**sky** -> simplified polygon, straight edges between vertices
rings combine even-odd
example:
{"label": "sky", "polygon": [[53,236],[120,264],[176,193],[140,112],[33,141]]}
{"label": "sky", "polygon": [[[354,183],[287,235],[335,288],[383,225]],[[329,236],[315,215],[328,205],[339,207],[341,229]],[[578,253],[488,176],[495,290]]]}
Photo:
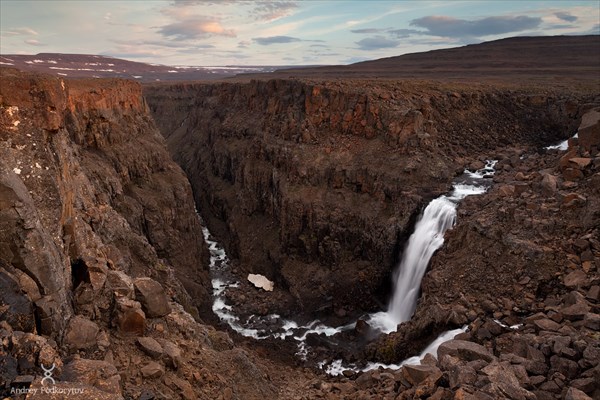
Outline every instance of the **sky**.
{"label": "sky", "polygon": [[182,0],[106,0],[102,1],[82,0],[59,1],[47,0],[0,0],[0,54],[74,53],[104,55],[142,62],[175,65],[221,66],[226,65],[308,65],[343,64],[404,54],[452,47],[515,36],[600,34],[600,0],[580,1],[513,1],[507,0],[467,1],[408,1],[398,0],[378,1],[306,0],[302,1]]}

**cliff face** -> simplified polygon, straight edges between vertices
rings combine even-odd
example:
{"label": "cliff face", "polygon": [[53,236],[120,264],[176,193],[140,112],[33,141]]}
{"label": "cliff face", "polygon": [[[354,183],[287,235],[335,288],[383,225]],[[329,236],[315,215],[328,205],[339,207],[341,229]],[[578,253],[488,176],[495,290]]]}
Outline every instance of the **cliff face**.
{"label": "cliff face", "polygon": [[237,259],[243,271],[265,274],[291,292],[307,312],[334,306],[352,309],[373,308],[377,299],[384,301],[386,283],[414,219],[427,200],[447,190],[455,173],[471,162],[507,144],[540,145],[567,135],[575,129],[579,110],[575,97],[558,92],[420,83],[357,81],[325,82],[273,80],[240,83],[172,85],[148,87],[144,90],[152,113],[175,159],[186,172],[192,184],[196,201],[210,228],[223,241],[230,255]]}
{"label": "cliff face", "polygon": [[[57,337],[74,311],[85,310],[85,314],[108,320],[111,309],[100,300],[106,298],[108,272],[118,270],[133,276],[150,276],[173,285],[173,290],[191,306],[207,307],[207,254],[203,246],[201,231],[194,209],[190,188],[182,171],[171,160],[146,108],[139,85],[123,81],[64,81],[58,78],[22,74],[12,70],[3,70],[1,87],[0,176],[0,259],[4,279],[18,281],[34,309],[38,332]],[[185,276],[187,294],[171,276]]]}

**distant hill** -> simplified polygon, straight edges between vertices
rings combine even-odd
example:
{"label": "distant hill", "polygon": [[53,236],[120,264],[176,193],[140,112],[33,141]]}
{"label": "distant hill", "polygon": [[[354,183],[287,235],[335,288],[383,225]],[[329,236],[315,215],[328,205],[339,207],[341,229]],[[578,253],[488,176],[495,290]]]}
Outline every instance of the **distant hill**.
{"label": "distant hill", "polygon": [[71,77],[120,77],[146,82],[212,80],[238,76],[243,79],[256,78],[367,78],[399,79],[412,78],[422,79],[459,80],[481,79],[517,82],[524,81],[560,82],[565,80],[591,82],[600,85],[600,35],[581,36],[516,37],[453,48],[408,54],[347,65],[308,67],[256,66],[191,67],[149,64],[96,55],[42,53],[35,55],[0,55],[0,66],[10,66],[25,71],[36,71]]}
{"label": "distant hill", "polygon": [[30,71],[43,72],[68,77],[95,77],[99,78],[114,77],[133,79],[145,82],[192,80],[207,80],[220,79],[242,73],[257,73],[270,72],[283,67],[267,66],[237,66],[207,67],[169,66],[136,62],[110,57],[95,55],[46,53],[42,53],[35,55],[0,55],[0,66],[14,67],[23,71]]}
{"label": "distant hill", "polygon": [[276,71],[275,75],[302,77],[318,77],[393,78],[454,79],[487,78],[504,80],[509,79],[533,79],[564,78],[589,81],[600,81],[600,35],[595,35],[583,36],[515,37],[454,48],[409,54],[342,66],[332,66],[304,69],[293,69]]}

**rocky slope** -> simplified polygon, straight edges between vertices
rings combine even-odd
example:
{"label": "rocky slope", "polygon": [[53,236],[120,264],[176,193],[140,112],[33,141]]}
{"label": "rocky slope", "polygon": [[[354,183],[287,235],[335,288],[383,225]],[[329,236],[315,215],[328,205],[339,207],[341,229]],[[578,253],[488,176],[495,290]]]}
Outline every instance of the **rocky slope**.
{"label": "rocky slope", "polygon": [[453,176],[478,155],[509,143],[526,146],[551,142],[575,130],[581,107],[592,96],[544,89],[517,90],[478,85],[460,85],[396,82],[354,81],[303,81],[271,80],[211,85],[189,84],[147,87],[145,93],[154,117],[176,161],[183,167],[191,181],[197,203],[212,232],[224,242],[229,255],[239,262],[240,271],[264,274],[295,298],[298,308],[307,312],[336,310],[343,314],[358,310],[373,309],[386,298],[386,286],[397,256],[420,210],[427,201],[448,189]]}
{"label": "rocky slope", "polygon": [[[485,195],[468,198],[459,207],[458,225],[446,235],[447,242],[432,260],[430,271],[422,283],[423,296],[413,319],[399,328],[399,333],[390,335],[371,347],[377,359],[397,360],[413,354],[421,339],[431,340],[437,332],[465,324],[469,324],[470,331],[460,337],[483,345],[487,356],[452,354],[462,360],[440,358],[438,365],[450,378],[450,389],[475,394],[476,398],[499,397],[548,399],[569,397],[567,391],[579,390],[595,398],[600,394],[598,384],[599,321],[600,211],[599,195],[600,172],[600,108],[585,113],[579,132],[579,139],[571,139],[567,152],[554,151],[530,152],[506,150],[495,154],[500,159],[494,187]],[[490,377],[502,371],[509,383],[503,385]]]}
{"label": "rocky slope", "polygon": [[[281,387],[282,368],[267,369],[268,365],[241,348],[234,347],[228,335],[201,324],[193,319],[210,308],[207,254],[188,182],[180,168],[172,161],[149,114],[138,83],[115,80],[65,80],[44,75],[25,74],[11,69],[0,69],[0,393],[4,396],[15,394],[17,389],[30,389],[28,398],[68,398],[64,391],[78,389],[79,398],[118,399],[224,398],[229,399],[276,398]],[[55,393],[44,392],[42,364],[49,369],[54,364]]]}

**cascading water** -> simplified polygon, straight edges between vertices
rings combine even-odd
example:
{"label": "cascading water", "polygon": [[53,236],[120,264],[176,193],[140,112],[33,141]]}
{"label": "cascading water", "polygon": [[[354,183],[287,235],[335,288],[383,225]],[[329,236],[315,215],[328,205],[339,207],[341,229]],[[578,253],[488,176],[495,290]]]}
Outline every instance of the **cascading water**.
{"label": "cascading water", "polygon": [[[395,331],[399,323],[409,320],[415,311],[421,282],[432,256],[444,243],[444,233],[454,225],[456,218],[456,209],[459,201],[470,195],[483,194],[491,184],[489,179],[493,174],[496,161],[489,161],[484,168],[475,172],[466,172],[456,180],[452,192],[434,199],[424,210],[409,239],[399,266],[394,274],[394,292],[387,311],[371,314],[366,319],[371,327],[382,332],[387,333]],[[265,339],[269,337],[283,339],[290,337],[298,341],[299,355],[304,358],[306,354],[305,340],[309,333],[324,334],[328,336],[354,328],[353,322],[341,327],[328,327],[316,320],[304,325],[300,325],[293,321],[283,320],[276,313],[263,317],[251,316],[243,323],[232,311],[232,307],[226,304],[223,294],[228,287],[237,287],[238,284],[228,270],[227,257],[221,246],[212,239],[208,231],[205,227],[203,232],[211,254],[211,272],[215,275],[212,280],[214,300],[213,311],[234,330],[242,335],[259,339]],[[412,357],[397,365],[385,365],[377,363],[369,363],[364,371],[382,366],[395,369],[406,363],[416,363],[427,353],[435,352],[441,343],[452,338],[465,329],[444,332],[419,356]],[[335,375],[340,373],[345,369],[359,370],[353,365],[343,367],[340,359],[327,366],[320,364],[329,373]]]}
{"label": "cascading water", "polygon": [[[430,260],[433,255],[443,244],[445,232],[454,225],[456,218],[456,209],[459,201],[469,195],[483,194],[486,190],[486,186],[476,186],[462,183],[454,185],[454,191],[448,196],[444,195],[432,200],[425,209],[416,225],[413,233],[409,239],[398,268],[394,274],[394,292],[387,311],[372,314],[368,321],[372,327],[385,333],[389,333],[395,331],[399,323],[410,320],[416,308],[421,281],[427,269]],[[473,179],[480,179],[477,173],[472,173],[466,177]],[[490,169],[494,166],[489,164]]]}
{"label": "cascading water", "polygon": [[432,201],[424,211],[422,217],[417,223],[403,254],[400,266],[395,273],[393,295],[387,312],[381,314],[379,319],[373,318],[372,323],[380,321],[373,326],[385,332],[394,331],[399,323],[406,321],[410,319],[416,307],[421,281],[431,258],[435,251],[441,247],[444,241],[444,233],[454,225],[456,214],[456,204],[443,196]]}

